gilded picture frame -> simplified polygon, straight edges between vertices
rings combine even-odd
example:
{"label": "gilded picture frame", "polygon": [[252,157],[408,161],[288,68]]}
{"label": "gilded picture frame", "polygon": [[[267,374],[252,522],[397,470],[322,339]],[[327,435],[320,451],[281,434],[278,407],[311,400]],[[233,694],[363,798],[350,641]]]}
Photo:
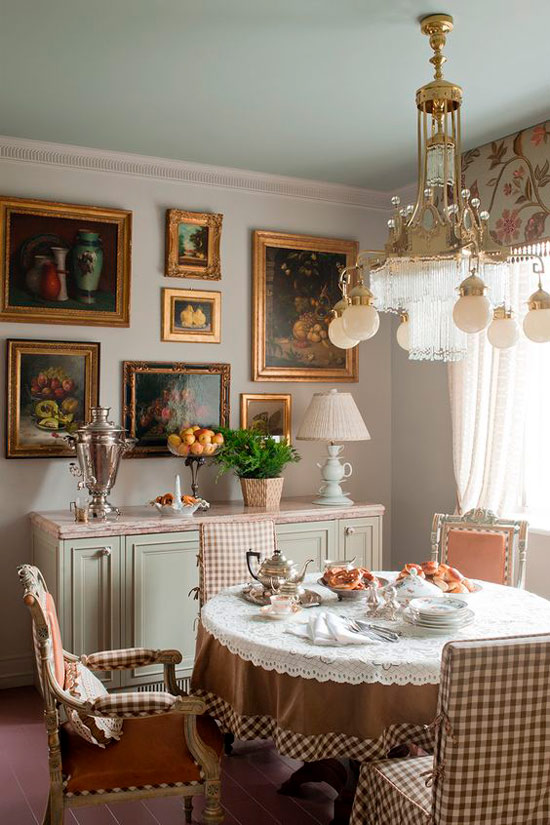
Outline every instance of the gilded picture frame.
{"label": "gilded picture frame", "polygon": [[123,363],[122,410],[123,425],[131,436],[138,439],[136,446],[126,457],[133,458],[170,455],[167,445],[168,436],[194,424],[215,429],[229,424],[230,404],[230,365],[223,363],[195,363],[128,361]]}
{"label": "gilded picture frame", "polygon": [[250,393],[240,393],[240,425],[242,429],[253,429],[264,435],[268,435],[278,439],[283,439],[290,443],[291,439],[292,399],[291,394]]}
{"label": "gilded picture frame", "polygon": [[340,270],[355,263],[359,247],[356,241],[258,230],[253,233],[253,277],[252,376],[254,381],[358,382],[358,347],[342,351],[328,340],[328,326],[332,307],[341,297],[338,281]]}
{"label": "gilded picture frame", "polygon": [[125,210],[23,198],[0,197],[0,321],[28,323],[61,324],[92,326],[128,327],[130,323],[130,293],[132,212]]}
{"label": "gilded picture frame", "polygon": [[6,458],[43,458],[74,457],[74,452],[62,437],[77,427],[79,423],[89,421],[91,407],[98,404],[99,384],[100,344],[96,342],[54,341],[47,340],[7,339],[7,369]]}
{"label": "gilded picture frame", "polygon": [[168,209],[166,213],[166,261],[165,276],[174,277],[213,280],[221,280],[221,268],[220,249],[223,215],[218,213],[200,213],[177,209]]}
{"label": "gilded picture frame", "polygon": [[186,343],[221,343],[221,292],[186,289],[162,288],[162,311],[161,340]]}

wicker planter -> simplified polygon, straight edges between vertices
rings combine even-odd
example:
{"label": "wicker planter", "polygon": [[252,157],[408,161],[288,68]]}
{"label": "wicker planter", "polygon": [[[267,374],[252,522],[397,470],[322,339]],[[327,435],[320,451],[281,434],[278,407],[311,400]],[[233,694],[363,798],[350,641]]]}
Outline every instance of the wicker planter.
{"label": "wicker planter", "polygon": [[283,477],[266,479],[258,479],[240,478],[245,507],[246,506],[270,508],[279,506],[282,494],[282,490],[284,481]]}

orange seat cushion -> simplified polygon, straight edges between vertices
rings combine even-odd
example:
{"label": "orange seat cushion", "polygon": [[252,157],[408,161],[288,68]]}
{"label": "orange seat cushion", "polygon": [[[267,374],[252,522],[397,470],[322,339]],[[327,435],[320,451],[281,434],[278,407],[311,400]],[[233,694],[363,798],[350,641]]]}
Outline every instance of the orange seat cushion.
{"label": "orange seat cushion", "polygon": [[464,575],[469,578],[475,578],[500,584],[508,584],[506,577],[506,535],[502,533],[465,530],[449,529],[447,533],[447,563],[456,568]]}
{"label": "orange seat cushion", "polygon": [[55,679],[62,689],[65,682],[65,667],[60,629],[57,615],[55,603],[51,594],[46,592],[45,610],[49,625],[51,638]]}
{"label": "orange seat cushion", "polygon": [[[73,731],[71,723],[64,724],[61,729],[61,740],[63,773],[66,780],[66,792],[75,793],[152,785],[184,783],[201,780],[199,769],[193,761],[185,741],[184,726],[184,713],[170,713],[151,717],[127,718],[124,722],[124,734],[118,742],[114,742],[105,750],[87,742]],[[197,716],[197,727],[201,739],[221,757],[223,738],[214,720],[208,715]]]}

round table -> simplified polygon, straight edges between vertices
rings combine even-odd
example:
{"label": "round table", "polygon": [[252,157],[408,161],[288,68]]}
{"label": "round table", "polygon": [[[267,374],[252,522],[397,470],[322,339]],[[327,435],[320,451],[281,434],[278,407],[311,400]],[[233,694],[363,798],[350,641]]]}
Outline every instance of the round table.
{"label": "round table", "polygon": [[[398,644],[368,642],[362,646],[322,647],[291,634],[294,623],[307,620],[318,610],[330,610],[342,615],[365,617],[365,601],[339,602],[331,592],[316,583],[319,573],[306,576],[307,587],[317,590],[324,599],[322,607],[308,609],[280,622],[262,616],[258,608],[241,597],[242,585],[225,590],[208,601],[202,610],[191,689],[206,699],[210,713],[219,720],[224,729],[240,739],[272,738],[282,754],[307,761],[344,756],[359,760],[382,757],[394,744],[409,737],[421,745],[427,726],[435,718],[442,647],[452,638],[492,638],[550,632],[550,602],[529,592],[481,581],[482,590],[468,598],[475,615],[474,623],[449,636],[434,635],[401,621],[393,626],[403,634]],[[392,578],[397,574],[380,572],[381,577]]]}

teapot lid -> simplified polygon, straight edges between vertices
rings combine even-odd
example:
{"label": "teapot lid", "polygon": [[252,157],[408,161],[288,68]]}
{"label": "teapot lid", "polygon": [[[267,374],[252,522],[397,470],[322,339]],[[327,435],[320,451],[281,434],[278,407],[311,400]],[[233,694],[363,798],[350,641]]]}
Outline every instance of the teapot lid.
{"label": "teapot lid", "polygon": [[91,409],[91,421],[79,428],[79,431],[105,433],[122,432],[126,432],[125,428],[115,425],[114,422],[107,420],[110,412],[110,407],[104,406],[93,406]]}

